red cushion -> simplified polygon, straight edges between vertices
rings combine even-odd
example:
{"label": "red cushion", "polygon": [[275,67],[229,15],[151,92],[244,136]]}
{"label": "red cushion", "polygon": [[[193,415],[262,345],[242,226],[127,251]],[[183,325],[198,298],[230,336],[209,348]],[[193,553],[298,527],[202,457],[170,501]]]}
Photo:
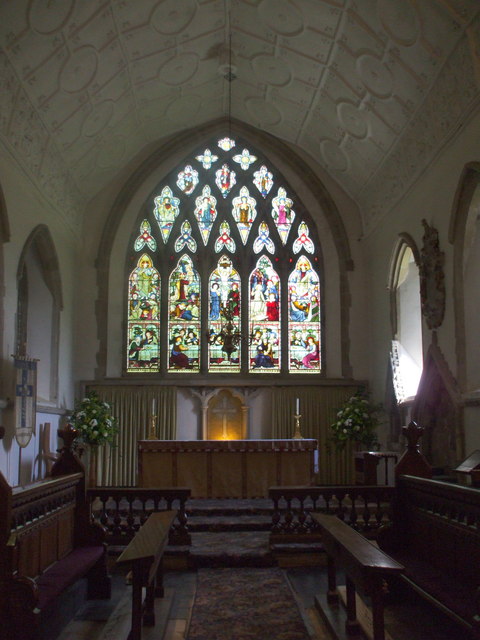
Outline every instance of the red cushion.
{"label": "red cushion", "polygon": [[65,557],[56,562],[43,573],[36,581],[39,588],[39,598],[37,606],[40,610],[47,608],[54,599],[63,591],[88,572],[102,556],[104,552],[104,547],[94,546],[96,547],[79,547],[75,549]]}

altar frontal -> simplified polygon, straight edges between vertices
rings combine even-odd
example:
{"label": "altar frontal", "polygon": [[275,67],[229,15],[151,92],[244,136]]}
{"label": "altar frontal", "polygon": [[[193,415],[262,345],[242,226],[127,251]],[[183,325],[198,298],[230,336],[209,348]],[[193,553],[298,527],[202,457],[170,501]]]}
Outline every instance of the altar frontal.
{"label": "altar frontal", "polygon": [[314,472],[314,453],[317,448],[317,439],[286,439],[282,440],[175,441],[146,440],[138,442],[138,484],[142,487],[189,487],[193,498],[268,498],[268,489],[272,486],[284,486],[311,485]]}

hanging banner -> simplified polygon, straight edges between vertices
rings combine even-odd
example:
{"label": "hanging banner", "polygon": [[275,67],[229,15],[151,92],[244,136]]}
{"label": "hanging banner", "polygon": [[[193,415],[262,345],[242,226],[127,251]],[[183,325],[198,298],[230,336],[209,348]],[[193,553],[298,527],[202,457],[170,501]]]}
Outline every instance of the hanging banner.
{"label": "hanging banner", "polygon": [[26,447],[35,431],[36,411],[37,359],[30,359],[25,356],[13,356],[16,373],[15,396],[15,435],[17,443],[21,447]]}

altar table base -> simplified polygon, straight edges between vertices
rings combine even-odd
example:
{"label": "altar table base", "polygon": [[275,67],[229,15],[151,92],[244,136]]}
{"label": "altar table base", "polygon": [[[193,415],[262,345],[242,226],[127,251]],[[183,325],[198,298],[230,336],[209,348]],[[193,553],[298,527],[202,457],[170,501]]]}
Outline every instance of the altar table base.
{"label": "altar table base", "polygon": [[149,440],[138,442],[138,484],[142,487],[186,487],[192,489],[191,498],[268,498],[268,489],[272,486],[288,486],[311,485],[314,473],[314,452],[317,448],[317,441],[309,439],[299,440],[240,440],[218,441],[171,441]]}

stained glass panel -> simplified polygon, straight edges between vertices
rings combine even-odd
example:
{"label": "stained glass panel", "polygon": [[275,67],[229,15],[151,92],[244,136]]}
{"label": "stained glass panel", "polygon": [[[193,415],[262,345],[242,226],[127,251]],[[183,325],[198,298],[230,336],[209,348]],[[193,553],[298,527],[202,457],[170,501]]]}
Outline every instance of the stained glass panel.
{"label": "stained glass panel", "polygon": [[226,198],[230,191],[236,183],[236,175],[234,171],[230,170],[228,164],[223,164],[221,169],[217,170],[216,174],[216,183],[224,198]]}
{"label": "stained glass panel", "polygon": [[289,343],[289,371],[305,373],[318,373],[321,367],[320,360],[320,306],[319,279],[308,258],[301,256],[297,261],[294,271],[290,274],[288,284],[289,321],[288,325]]}
{"label": "stained glass panel", "polygon": [[196,160],[198,160],[202,165],[204,169],[210,169],[212,164],[218,160],[218,156],[212,154],[212,152],[207,147],[203,153],[203,154],[196,156]]}
{"label": "stained glass panel", "polygon": [[179,260],[169,279],[169,317],[168,328],[169,348],[168,371],[175,372],[188,370],[192,372],[198,372],[200,368],[200,338],[201,334],[200,317],[200,280],[198,272],[194,269],[192,261],[188,255],[184,255]]}
{"label": "stained glass panel", "polygon": [[130,274],[128,296],[128,328],[127,371],[136,372],[158,370],[159,362],[159,346],[158,342],[159,328],[160,282],[159,272],[154,268],[152,258],[147,254],[143,254],[139,259],[136,266]]}
{"label": "stained glass panel", "polygon": [[211,195],[210,185],[205,185],[202,191],[202,195],[195,200],[196,205],[195,214],[204,244],[207,245],[210,232],[217,215],[216,205],[217,201],[215,197]]}
{"label": "stained glass panel", "polygon": [[273,208],[271,213],[276,225],[283,244],[285,244],[287,240],[291,225],[295,217],[295,213],[292,209],[293,201],[288,197],[284,188],[280,187],[277,196],[272,199]]}
{"label": "stained glass panel", "polygon": [[253,182],[263,197],[266,198],[271,189],[273,185],[273,173],[269,172],[266,166],[262,165],[259,170],[254,173],[254,177]]}
{"label": "stained glass panel", "polygon": [[224,151],[228,151],[235,147],[235,141],[229,137],[225,137],[218,141],[218,146]]}
{"label": "stained glass panel", "polygon": [[265,248],[269,253],[274,254],[275,250],[275,247],[273,242],[269,236],[269,230],[268,226],[265,222],[261,222],[259,226],[259,232],[257,237],[254,242],[253,247],[254,252],[258,254],[261,251]]}
{"label": "stained glass panel", "polygon": [[232,253],[234,253],[236,249],[235,243],[233,239],[230,235],[230,228],[227,222],[223,221],[220,225],[220,234],[215,243],[215,252],[218,253],[225,249],[226,249]]}
{"label": "stained glass panel", "polygon": [[237,155],[233,156],[233,160],[240,165],[242,170],[248,170],[252,164],[256,161],[257,157],[253,155],[251,155],[248,149],[243,149],[242,153]]}
{"label": "stained glass panel", "polygon": [[303,221],[299,224],[298,231],[298,236],[293,244],[293,251],[295,254],[299,253],[303,248],[309,253],[314,254],[314,246],[313,242],[309,236],[309,230],[307,224]]}
{"label": "stained glass panel", "polygon": [[176,239],[174,248],[177,253],[181,251],[185,248],[187,248],[194,253],[196,252],[197,248],[197,244],[196,240],[192,236],[192,228],[188,220],[182,223],[180,236]]}
{"label": "stained glass panel", "polygon": [[250,196],[248,188],[244,185],[240,190],[240,195],[232,199],[232,215],[236,222],[243,244],[246,244],[251,227],[257,215],[256,206],[256,200]]}
{"label": "stained glass panel", "polygon": [[177,185],[184,194],[189,195],[193,192],[195,188],[198,183],[198,172],[189,165],[187,165],[183,171],[179,172],[177,181]]}
{"label": "stained glass panel", "polygon": [[147,246],[152,252],[156,252],[157,245],[156,241],[151,234],[151,227],[147,219],[142,221],[140,228],[140,234],[135,241],[134,246],[135,251],[140,251]]}
{"label": "stained glass panel", "polygon": [[209,282],[209,349],[208,368],[210,372],[239,372],[241,361],[240,321],[241,315],[241,282],[239,273],[233,267],[232,261],[225,255],[220,258],[216,269],[212,272]]}
{"label": "stained glass panel", "polygon": [[160,229],[164,243],[168,240],[173,224],[179,213],[179,208],[180,200],[173,196],[172,190],[167,186],[162,189],[161,195],[154,198],[154,215]]}
{"label": "stained glass panel", "polygon": [[250,296],[249,309],[249,334],[250,338],[249,359],[249,369],[258,373],[280,373],[280,338],[281,334],[280,315],[280,279],[278,274],[274,269],[268,257],[262,256],[258,260],[255,268],[250,276],[249,285]]}

